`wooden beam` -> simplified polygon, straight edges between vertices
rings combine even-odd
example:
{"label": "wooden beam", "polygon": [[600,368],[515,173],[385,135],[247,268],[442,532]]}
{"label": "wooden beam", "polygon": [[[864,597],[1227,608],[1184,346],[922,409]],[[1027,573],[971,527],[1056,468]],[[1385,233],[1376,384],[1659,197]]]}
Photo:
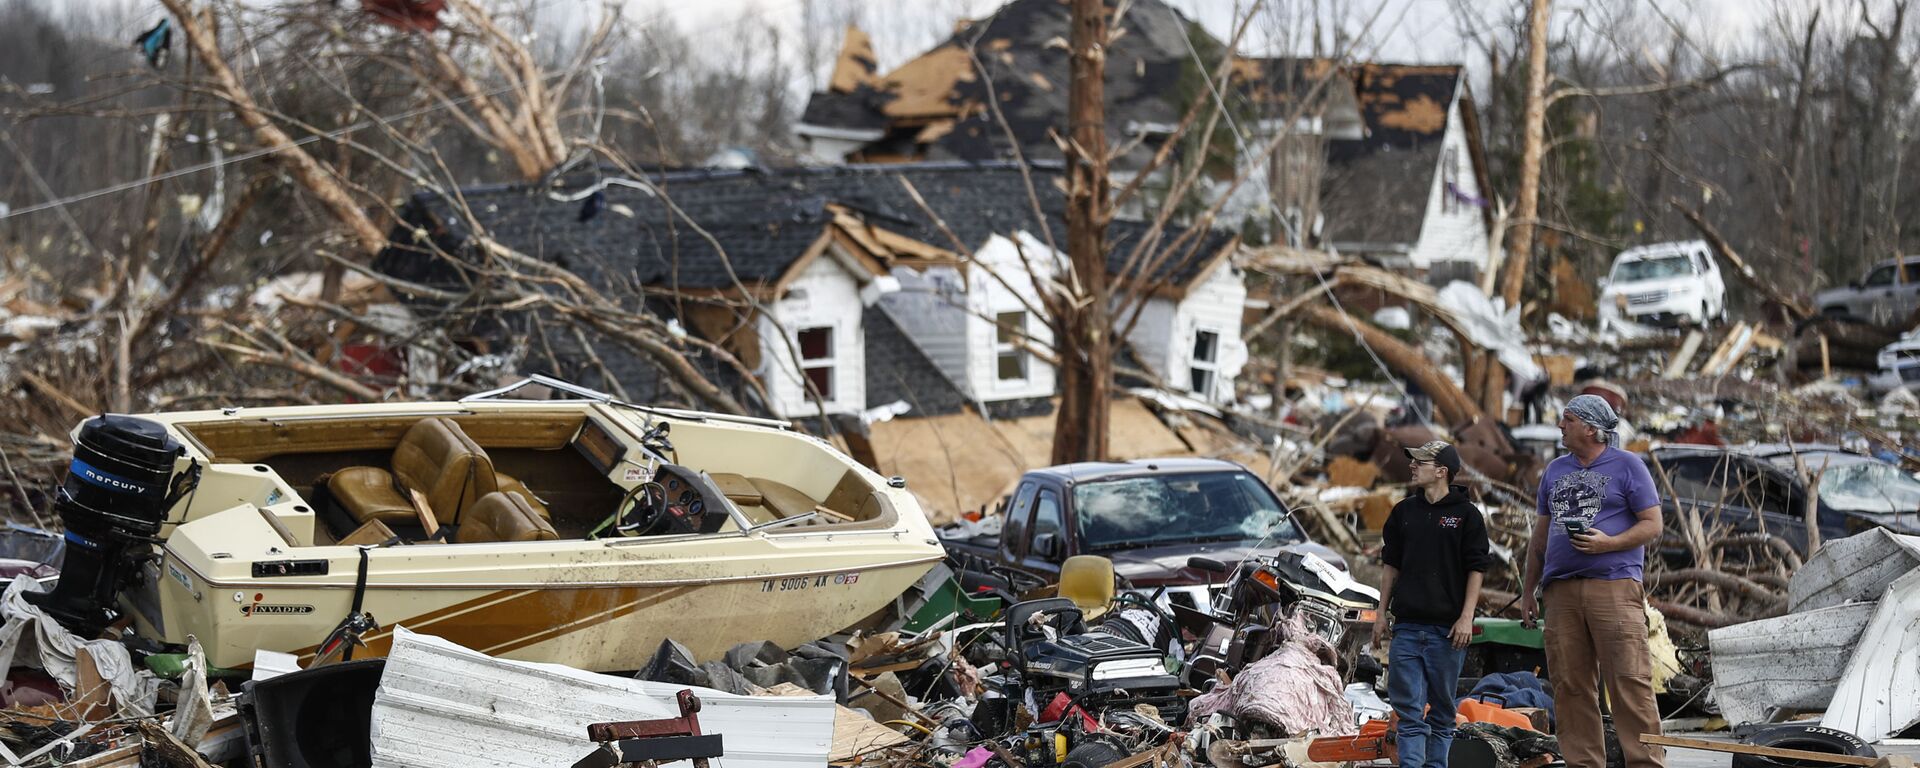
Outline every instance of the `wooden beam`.
{"label": "wooden beam", "polygon": [[1771,747],[1649,734],[1643,734],[1639,737],[1644,744],[1759,756],[1869,768],[1880,763],[1880,758],[1858,756]]}
{"label": "wooden beam", "polygon": [[1662,374],[1661,378],[1667,380],[1678,379],[1685,373],[1704,340],[1704,334],[1697,330],[1691,331]]}
{"label": "wooden beam", "polygon": [[1743,322],[1736,325],[1716,348],[1701,368],[1703,374],[1710,373],[1731,351],[1747,325]]}

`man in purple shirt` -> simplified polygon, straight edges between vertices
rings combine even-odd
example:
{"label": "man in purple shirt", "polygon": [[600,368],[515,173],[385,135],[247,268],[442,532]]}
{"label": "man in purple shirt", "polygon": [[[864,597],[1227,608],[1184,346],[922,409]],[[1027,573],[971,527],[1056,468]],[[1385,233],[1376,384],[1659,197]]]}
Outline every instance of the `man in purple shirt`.
{"label": "man in purple shirt", "polygon": [[1568,453],[1549,463],[1538,489],[1538,513],[1531,536],[1520,603],[1524,621],[1531,625],[1538,612],[1535,592],[1543,583],[1546,609],[1545,648],[1554,691],[1556,730],[1568,768],[1604,768],[1606,762],[1604,728],[1598,705],[1597,675],[1605,679],[1626,768],[1663,768],[1664,750],[1641,743],[1640,734],[1660,734],[1660,721],[1652,686],[1642,574],[1646,546],[1663,530],[1660,503],[1652,477],[1639,457],[1618,447],[1617,416],[1602,398],[1584,394],[1569,401],[1558,423]]}

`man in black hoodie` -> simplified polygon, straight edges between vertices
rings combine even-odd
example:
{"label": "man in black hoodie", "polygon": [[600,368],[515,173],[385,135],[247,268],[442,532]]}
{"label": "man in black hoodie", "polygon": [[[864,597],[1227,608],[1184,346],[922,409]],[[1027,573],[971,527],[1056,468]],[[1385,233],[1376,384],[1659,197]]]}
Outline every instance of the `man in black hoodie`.
{"label": "man in black hoodie", "polygon": [[1396,741],[1401,768],[1445,768],[1455,725],[1454,695],[1466,647],[1471,638],[1474,613],[1484,573],[1491,563],[1484,516],[1467,498],[1464,487],[1451,484],[1462,467],[1457,449],[1438,439],[1417,448],[1403,449],[1411,462],[1413,492],[1394,507],[1383,527],[1381,603],[1390,610],[1394,620],[1389,630],[1386,610],[1379,613],[1374,629],[1376,641],[1391,635],[1388,674],[1389,698],[1397,716]]}

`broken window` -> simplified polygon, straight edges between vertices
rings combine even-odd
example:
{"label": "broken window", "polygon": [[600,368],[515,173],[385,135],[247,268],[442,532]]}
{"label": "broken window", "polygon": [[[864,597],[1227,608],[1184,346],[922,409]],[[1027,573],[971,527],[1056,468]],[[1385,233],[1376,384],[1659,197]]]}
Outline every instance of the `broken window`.
{"label": "broken window", "polygon": [[801,329],[796,336],[803,374],[818,393],[822,400],[831,401],[835,398],[833,384],[835,364],[835,349],[832,326]]}
{"label": "broken window", "polygon": [[1063,516],[1059,499],[1053,490],[1040,490],[1034,509],[1031,529],[1033,538],[1046,534],[1059,534],[1063,527]]}
{"label": "broken window", "polygon": [[1028,377],[1029,355],[1023,347],[1027,333],[1027,313],[1022,311],[997,313],[995,321],[996,327],[995,351],[997,380],[1003,382],[1025,381]]}
{"label": "broken window", "polygon": [[1219,342],[1219,333],[1211,330],[1196,330],[1193,350],[1189,366],[1190,379],[1189,386],[1190,391],[1203,397],[1210,396],[1213,391],[1217,370],[1217,361]]}

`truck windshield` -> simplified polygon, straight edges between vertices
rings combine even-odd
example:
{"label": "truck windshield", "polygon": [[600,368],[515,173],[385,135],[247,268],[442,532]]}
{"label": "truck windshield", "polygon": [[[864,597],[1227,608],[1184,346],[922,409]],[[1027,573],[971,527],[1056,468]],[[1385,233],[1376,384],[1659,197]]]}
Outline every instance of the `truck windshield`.
{"label": "truck windshield", "polygon": [[1686,255],[1674,255],[1619,263],[1614,267],[1612,283],[1629,283],[1688,275],[1692,274],[1692,264]]}
{"label": "truck windshield", "polygon": [[1298,541],[1302,538],[1291,519],[1260,480],[1247,472],[1203,472],[1133,477],[1079,484],[1073,488],[1078,533],[1089,550],[1107,550],[1199,541],[1256,541],[1270,536],[1276,542]]}

